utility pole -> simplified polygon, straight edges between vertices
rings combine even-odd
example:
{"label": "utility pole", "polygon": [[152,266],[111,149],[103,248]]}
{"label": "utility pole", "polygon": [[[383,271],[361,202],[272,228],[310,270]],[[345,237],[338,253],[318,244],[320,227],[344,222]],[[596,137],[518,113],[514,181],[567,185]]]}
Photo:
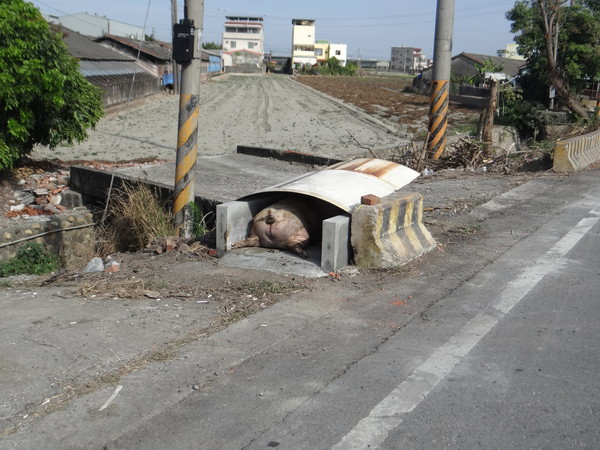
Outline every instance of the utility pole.
{"label": "utility pole", "polygon": [[434,48],[432,76],[432,90],[430,102],[429,123],[429,130],[427,146],[430,157],[435,160],[439,159],[445,148],[446,142],[448,104],[449,100],[449,86],[451,70],[451,58],[455,0],[437,0],[436,22]]}
{"label": "utility pole", "polygon": [[[173,65],[173,90],[175,94],[180,94],[180,69],[178,64],[174,59],[172,63]],[[178,4],[177,0],[171,0],[171,10],[172,26],[178,22],[178,14],[177,7],[178,9]]]}
{"label": "utility pole", "polygon": [[191,237],[192,229],[192,212],[189,204],[194,201],[194,189],[198,126],[200,73],[201,67],[201,50],[204,8],[204,0],[184,0],[184,19],[174,25],[173,38],[173,58],[182,66],[181,88],[179,112],[174,202],[173,210],[174,216],[174,221],[180,236]]}

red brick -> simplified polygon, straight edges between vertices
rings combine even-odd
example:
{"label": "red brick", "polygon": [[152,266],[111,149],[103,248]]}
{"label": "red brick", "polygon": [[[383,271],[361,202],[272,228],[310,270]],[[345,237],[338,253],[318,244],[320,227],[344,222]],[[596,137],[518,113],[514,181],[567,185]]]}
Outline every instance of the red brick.
{"label": "red brick", "polygon": [[377,196],[372,194],[368,194],[361,197],[361,204],[368,205],[374,205],[379,203],[381,199]]}

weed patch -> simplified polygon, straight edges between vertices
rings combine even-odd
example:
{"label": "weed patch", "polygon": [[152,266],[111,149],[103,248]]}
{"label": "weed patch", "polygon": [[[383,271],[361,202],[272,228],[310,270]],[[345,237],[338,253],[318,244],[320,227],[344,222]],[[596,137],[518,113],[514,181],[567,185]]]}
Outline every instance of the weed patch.
{"label": "weed patch", "polygon": [[40,275],[48,273],[59,268],[60,264],[58,257],[47,253],[40,244],[32,243],[28,243],[20,248],[16,256],[9,261],[0,263],[0,277],[24,274]]}

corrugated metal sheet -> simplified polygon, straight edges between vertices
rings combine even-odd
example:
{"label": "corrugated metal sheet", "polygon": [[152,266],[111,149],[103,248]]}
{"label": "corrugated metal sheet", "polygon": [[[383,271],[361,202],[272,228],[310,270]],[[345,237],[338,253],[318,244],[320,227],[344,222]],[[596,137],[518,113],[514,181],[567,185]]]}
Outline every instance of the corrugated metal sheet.
{"label": "corrugated metal sheet", "polygon": [[296,193],[318,198],[334,205],[349,213],[360,204],[361,196],[371,194],[381,197],[388,195],[408,184],[420,175],[419,173],[405,166],[385,160],[367,158],[363,158],[336,164],[322,171],[309,173],[265,189],[244,198],[248,199],[268,193]]}
{"label": "corrugated metal sheet", "polygon": [[80,71],[85,77],[100,76],[129,75],[135,73],[139,74],[141,73],[145,73],[144,69],[140,68],[135,62],[119,61],[93,61],[79,60],[80,67]]}
{"label": "corrugated metal sheet", "polygon": [[139,50],[146,55],[162,62],[166,62],[171,61],[171,44],[158,41],[142,41],[138,39],[131,39],[120,36],[106,35],[101,38],[97,41],[113,41],[131,49],[136,52]]}
{"label": "corrugated metal sheet", "polygon": [[61,33],[64,41],[68,48],[71,55],[80,60],[93,60],[116,61],[134,61],[134,58],[124,55],[122,55],[95,42],[88,38],[76,32],[63,27],[57,27]]}

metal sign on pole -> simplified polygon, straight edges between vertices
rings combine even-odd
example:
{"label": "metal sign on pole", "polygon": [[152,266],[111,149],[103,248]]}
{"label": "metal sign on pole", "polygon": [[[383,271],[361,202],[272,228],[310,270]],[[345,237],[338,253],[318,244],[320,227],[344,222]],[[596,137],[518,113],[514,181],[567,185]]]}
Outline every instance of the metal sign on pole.
{"label": "metal sign on pole", "polygon": [[427,144],[428,152],[433,159],[439,159],[446,146],[447,120],[449,97],[449,88],[451,69],[451,59],[454,13],[454,0],[438,0],[437,4],[432,79],[432,90],[430,102],[429,125],[429,135]]}
{"label": "metal sign on pole", "polygon": [[182,69],[181,78],[176,165],[174,202],[173,206],[174,220],[180,236],[191,237],[193,224],[190,203],[194,201],[195,168],[197,155],[197,144],[199,105],[199,95],[201,60],[201,37],[203,26],[204,0],[184,0],[184,19],[173,26],[173,59],[180,64]]}

